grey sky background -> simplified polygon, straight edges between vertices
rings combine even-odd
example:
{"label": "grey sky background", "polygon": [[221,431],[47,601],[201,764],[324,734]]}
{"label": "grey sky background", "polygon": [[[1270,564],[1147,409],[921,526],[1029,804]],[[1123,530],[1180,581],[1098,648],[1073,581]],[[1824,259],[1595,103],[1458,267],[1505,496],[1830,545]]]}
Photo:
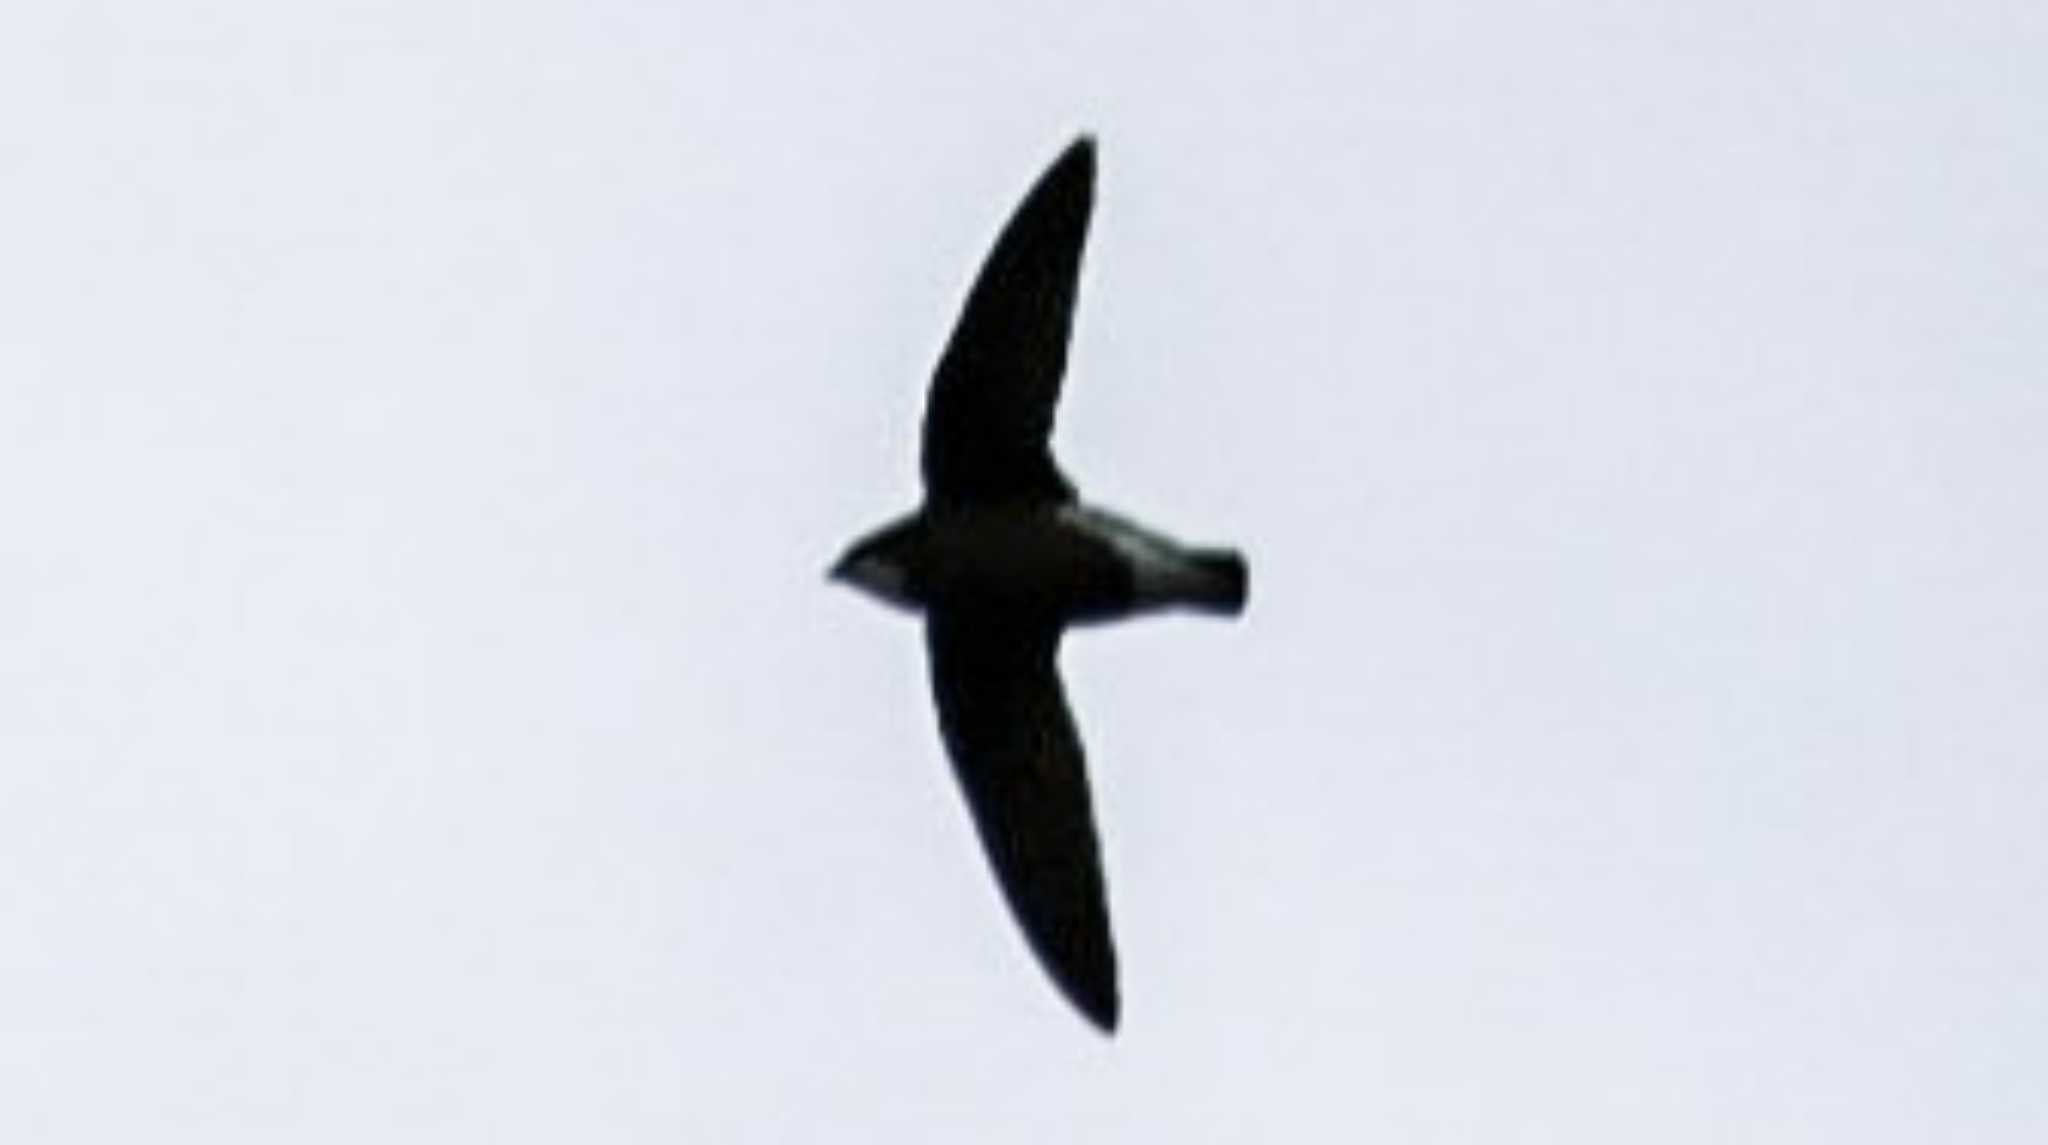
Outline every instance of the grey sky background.
{"label": "grey sky background", "polygon": [[[0,30],[0,1137],[12,1141],[779,1141],[2038,1142],[2048,1133],[2048,513],[2047,17],[2024,3],[1118,5],[260,4],[16,5]],[[1079,129],[1099,133],[1103,175],[1057,449],[1088,497],[1253,558],[1253,606],[1240,625],[1161,620],[1071,637],[1063,664],[1090,750],[1124,968],[1126,1028],[1106,1043],[1064,1007],[1004,915],[938,746],[916,627],[821,579],[843,541],[912,502],[924,382],[978,261],[1031,179]]]}

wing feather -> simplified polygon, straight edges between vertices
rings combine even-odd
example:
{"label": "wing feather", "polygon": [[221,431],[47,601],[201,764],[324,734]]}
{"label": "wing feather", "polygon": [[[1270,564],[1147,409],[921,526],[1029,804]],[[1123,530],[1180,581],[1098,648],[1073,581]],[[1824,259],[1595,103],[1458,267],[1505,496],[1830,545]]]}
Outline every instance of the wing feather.
{"label": "wing feather", "polygon": [[927,623],[931,670],[943,736],[987,856],[1014,915],[1039,961],[1072,1003],[1104,1031],[1114,1031],[1118,1018],[1117,972],[1099,850],[1080,740],[1055,667],[1060,628],[981,616],[933,614]]}
{"label": "wing feather", "polygon": [[1065,367],[1081,263],[1092,209],[1095,162],[1092,138],[1077,138],[1040,178],[1006,224],[980,271],[935,372],[928,400],[923,432],[923,472],[929,498],[949,502],[1068,501],[1075,492],[1052,458],[1050,438]]}

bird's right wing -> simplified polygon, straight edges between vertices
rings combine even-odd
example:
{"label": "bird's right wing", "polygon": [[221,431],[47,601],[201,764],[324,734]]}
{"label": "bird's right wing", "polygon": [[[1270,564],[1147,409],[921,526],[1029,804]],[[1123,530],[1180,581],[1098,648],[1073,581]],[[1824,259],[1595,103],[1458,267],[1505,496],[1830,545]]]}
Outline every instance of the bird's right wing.
{"label": "bird's right wing", "polygon": [[924,420],[922,466],[928,496],[935,501],[963,503],[1068,501],[1074,491],[1053,460],[1049,441],[1065,367],[1081,262],[1092,210],[1095,164],[1092,138],[1077,139],[1040,178],[1006,224],[980,271],[934,375]]}
{"label": "bird's right wing", "polygon": [[932,677],[943,736],[986,853],[1009,904],[1036,956],[1069,999],[1100,1028],[1113,1032],[1118,1019],[1117,973],[1098,845],[1080,740],[1062,691],[1055,662],[1060,629],[991,615],[932,613],[927,628]]}

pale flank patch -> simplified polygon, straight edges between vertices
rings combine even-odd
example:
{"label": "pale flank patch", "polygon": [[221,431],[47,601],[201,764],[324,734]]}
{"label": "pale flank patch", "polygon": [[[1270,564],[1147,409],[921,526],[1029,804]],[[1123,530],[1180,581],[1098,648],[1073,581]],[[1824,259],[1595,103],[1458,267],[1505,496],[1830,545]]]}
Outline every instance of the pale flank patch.
{"label": "pale flank patch", "polygon": [[1132,564],[1134,576],[1134,603],[1141,607],[1181,603],[1208,596],[1213,588],[1208,574],[1190,559],[1185,549],[1172,540],[1107,511],[1076,504],[1061,511],[1068,520],[1111,545]]}

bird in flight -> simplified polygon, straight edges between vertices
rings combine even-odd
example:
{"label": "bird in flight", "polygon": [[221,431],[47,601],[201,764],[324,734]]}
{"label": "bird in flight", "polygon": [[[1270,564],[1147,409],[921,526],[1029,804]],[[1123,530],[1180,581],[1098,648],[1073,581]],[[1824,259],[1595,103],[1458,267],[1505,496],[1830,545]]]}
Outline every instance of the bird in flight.
{"label": "bird in flight", "polygon": [[1038,180],[1005,226],[977,277],[932,380],[922,427],[923,506],[855,541],[829,575],[923,617],[941,734],[996,879],[1034,954],[1067,998],[1105,1034],[1115,1031],[1120,1009],[1115,953],[1082,747],[1056,668],[1057,648],[1067,627],[1175,607],[1236,616],[1246,603],[1248,573],[1237,551],[1191,547],[1082,501],[1053,458],[1049,441],[1062,380],[1094,190],[1095,142],[1085,135],[1074,141]]}

